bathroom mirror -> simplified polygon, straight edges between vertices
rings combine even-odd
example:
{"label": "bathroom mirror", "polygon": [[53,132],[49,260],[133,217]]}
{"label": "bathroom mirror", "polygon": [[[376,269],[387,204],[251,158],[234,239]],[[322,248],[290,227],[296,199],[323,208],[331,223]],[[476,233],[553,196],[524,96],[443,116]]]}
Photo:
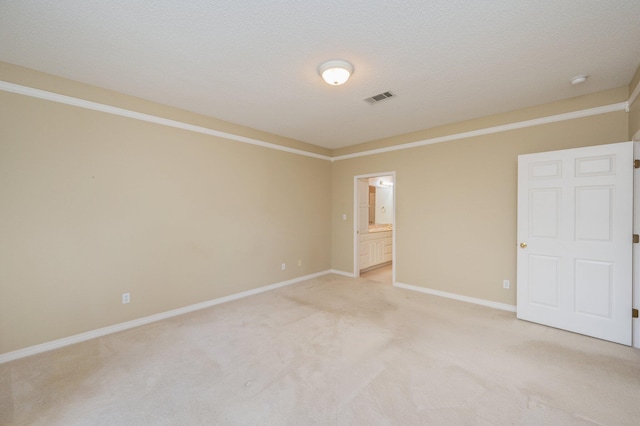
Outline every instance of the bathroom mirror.
{"label": "bathroom mirror", "polygon": [[369,178],[369,225],[386,225],[390,226],[393,222],[393,177],[391,176]]}

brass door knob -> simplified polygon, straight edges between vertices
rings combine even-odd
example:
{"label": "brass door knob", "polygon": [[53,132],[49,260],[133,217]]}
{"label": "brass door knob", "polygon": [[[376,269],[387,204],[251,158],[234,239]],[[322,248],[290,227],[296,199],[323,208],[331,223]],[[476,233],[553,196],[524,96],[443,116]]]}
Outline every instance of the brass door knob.
{"label": "brass door knob", "polygon": [[520,245],[520,247],[524,249],[525,248],[527,247],[527,243],[523,242],[521,242]]}

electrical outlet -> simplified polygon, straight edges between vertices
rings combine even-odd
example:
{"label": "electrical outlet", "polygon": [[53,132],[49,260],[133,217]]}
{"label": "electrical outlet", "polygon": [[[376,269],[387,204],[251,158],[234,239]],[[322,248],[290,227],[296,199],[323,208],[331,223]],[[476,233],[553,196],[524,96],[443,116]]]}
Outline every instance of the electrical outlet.
{"label": "electrical outlet", "polygon": [[510,287],[510,281],[508,280],[503,280],[503,288],[505,289],[509,289]]}
{"label": "electrical outlet", "polygon": [[345,221],[347,220],[347,214],[343,214],[342,216],[342,220]]}
{"label": "electrical outlet", "polygon": [[281,268],[282,271],[286,270],[286,263],[282,263]]}
{"label": "electrical outlet", "polygon": [[298,261],[298,265],[299,267],[302,266],[302,261],[300,258]]}
{"label": "electrical outlet", "polygon": [[126,304],[130,303],[130,293],[123,293],[122,296],[122,304]]}

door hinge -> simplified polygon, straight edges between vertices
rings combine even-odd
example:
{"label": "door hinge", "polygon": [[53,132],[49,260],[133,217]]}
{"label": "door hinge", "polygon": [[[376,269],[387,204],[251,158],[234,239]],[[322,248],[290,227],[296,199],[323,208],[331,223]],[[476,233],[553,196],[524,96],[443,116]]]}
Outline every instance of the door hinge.
{"label": "door hinge", "polygon": [[633,234],[633,243],[640,243],[640,235],[636,234]]}
{"label": "door hinge", "polygon": [[636,169],[640,168],[640,160],[636,159],[635,161],[634,159],[634,168]]}
{"label": "door hinge", "polygon": [[632,309],[632,318],[637,318],[639,317],[639,313],[638,309]]}

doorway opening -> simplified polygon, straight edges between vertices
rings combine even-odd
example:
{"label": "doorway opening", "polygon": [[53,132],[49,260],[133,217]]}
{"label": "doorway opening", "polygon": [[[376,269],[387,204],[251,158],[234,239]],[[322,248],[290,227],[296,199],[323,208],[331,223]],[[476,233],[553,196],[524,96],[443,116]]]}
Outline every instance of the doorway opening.
{"label": "doorway opening", "polygon": [[397,188],[395,171],[354,176],[354,277],[360,277],[362,273],[377,281],[382,280],[391,284],[395,284],[396,260],[396,196]]}
{"label": "doorway opening", "polygon": [[369,280],[378,282],[389,285],[393,285],[393,264],[383,265],[383,266],[361,272],[360,277]]}

